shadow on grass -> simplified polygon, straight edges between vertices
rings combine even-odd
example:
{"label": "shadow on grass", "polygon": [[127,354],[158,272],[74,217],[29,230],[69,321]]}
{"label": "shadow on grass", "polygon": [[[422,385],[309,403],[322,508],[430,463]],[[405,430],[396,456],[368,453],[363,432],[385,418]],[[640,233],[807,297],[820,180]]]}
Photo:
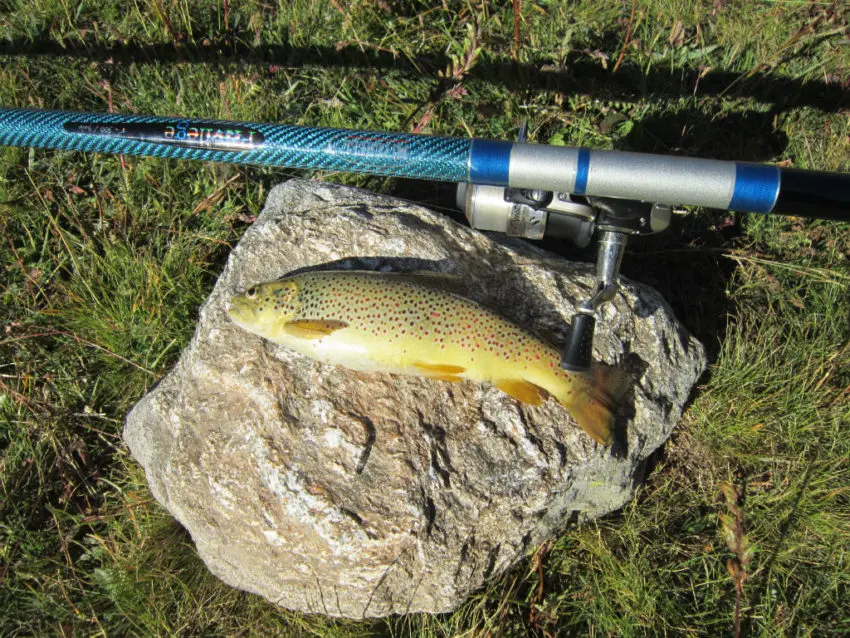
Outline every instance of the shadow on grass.
{"label": "shadow on grass", "polygon": [[786,134],[776,128],[775,121],[779,115],[779,111],[773,110],[764,113],[755,111],[712,114],[704,109],[690,109],[669,114],[648,116],[636,122],[631,132],[618,143],[617,150],[693,156],[732,161],[763,162],[779,156],[786,150],[789,140]]}
{"label": "shadow on grass", "polygon": [[[466,78],[481,80],[513,90],[554,90],[576,95],[603,96],[624,99],[650,96],[675,99],[690,95],[717,97],[749,97],[761,102],[772,103],[781,111],[800,106],[829,110],[850,107],[850,81],[801,80],[782,77],[763,72],[738,73],[729,71],[682,68],[673,70],[657,65],[647,69],[636,63],[624,62],[615,74],[602,67],[598,61],[582,52],[574,52],[557,66],[547,59],[518,64],[509,58],[492,55],[480,61],[466,73]],[[106,46],[96,41],[79,44],[43,36],[32,39],[22,38],[0,43],[0,56],[55,56],[80,58],[98,62],[145,64],[158,63],[188,63],[207,64],[239,62],[293,67],[310,66],[387,71],[392,70],[436,77],[437,73],[452,63],[450,57],[442,52],[413,56],[394,56],[392,52],[368,50],[353,44],[339,48],[332,46],[297,47],[284,44],[250,46],[228,37],[198,45],[189,43],[165,43],[149,44],[125,43]],[[597,39],[602,43],[607,37],[603,34]]]}

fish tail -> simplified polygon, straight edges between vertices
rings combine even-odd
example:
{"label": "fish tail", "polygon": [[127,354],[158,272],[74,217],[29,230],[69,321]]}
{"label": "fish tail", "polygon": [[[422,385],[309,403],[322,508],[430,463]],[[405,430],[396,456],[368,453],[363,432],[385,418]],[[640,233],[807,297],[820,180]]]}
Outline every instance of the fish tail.
{"label": "fish tail", "polygon": [[564,390],[554,394],[560,403],[565,407],[583,430],[596,441],[603,445],[608,445],[612,442],[614,417],[618,405],[633,381],[632,377],[621,368],[602,364],[594,364],[589,372],[568,374],[568,382],[564,384]]}

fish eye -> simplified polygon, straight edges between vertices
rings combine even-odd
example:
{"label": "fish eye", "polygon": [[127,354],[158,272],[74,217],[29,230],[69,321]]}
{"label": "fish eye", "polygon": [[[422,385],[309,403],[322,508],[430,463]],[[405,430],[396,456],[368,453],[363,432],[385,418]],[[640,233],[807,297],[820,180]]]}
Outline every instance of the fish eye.
{"label": "fish eye", "polygon": [[246,297],[250,299],[255,297],[256,295],[256,287],[252,287],[248,289],[246,293]]}

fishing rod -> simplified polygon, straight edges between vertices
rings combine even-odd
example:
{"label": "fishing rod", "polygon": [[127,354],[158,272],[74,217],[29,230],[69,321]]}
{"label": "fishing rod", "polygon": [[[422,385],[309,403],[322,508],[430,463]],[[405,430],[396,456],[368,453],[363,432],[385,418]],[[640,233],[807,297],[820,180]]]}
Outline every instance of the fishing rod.
{"label": "fishing rod", "polygon": [[850,174],[810,171],[750,163],[631,152],[597,150],[526,143],[524,126],[515,142],[274,124],[120,114],[0,108],[0,145],[69,150],[373,174],[459,183],[456,202],[474,228],[534,239],[549,237],[567,238],[583,248],[598,234],[596,288],[589,298],[581,301],[571,323],[561,361],[567,371],[589,370],[597,309],[616,294],[620,266],[629,236],[659,233],[668,227],[674,206],[697,206],[754,213],[772,213],[850,222]]}

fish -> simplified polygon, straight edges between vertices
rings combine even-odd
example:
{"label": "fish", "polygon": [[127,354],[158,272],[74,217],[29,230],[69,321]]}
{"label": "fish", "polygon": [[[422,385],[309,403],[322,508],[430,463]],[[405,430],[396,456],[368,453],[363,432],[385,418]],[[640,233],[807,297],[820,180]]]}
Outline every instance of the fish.
{"label": "fish", "polygon": [[359,371],[419,376],[444,382],[489,382],[524,405],[540,406],[551,394],[589,436],[604,446],[612,442],[615,410],[632,379],[618,367],[596,363],[585,373],[567,372],[560,366],[560,352],[547,341],[475,301],[449,290],[450,286],[441,284],[451,276],[347,270],[306,272],[255,285],[231,299],[226,312],[238,327],[319,361]]}

